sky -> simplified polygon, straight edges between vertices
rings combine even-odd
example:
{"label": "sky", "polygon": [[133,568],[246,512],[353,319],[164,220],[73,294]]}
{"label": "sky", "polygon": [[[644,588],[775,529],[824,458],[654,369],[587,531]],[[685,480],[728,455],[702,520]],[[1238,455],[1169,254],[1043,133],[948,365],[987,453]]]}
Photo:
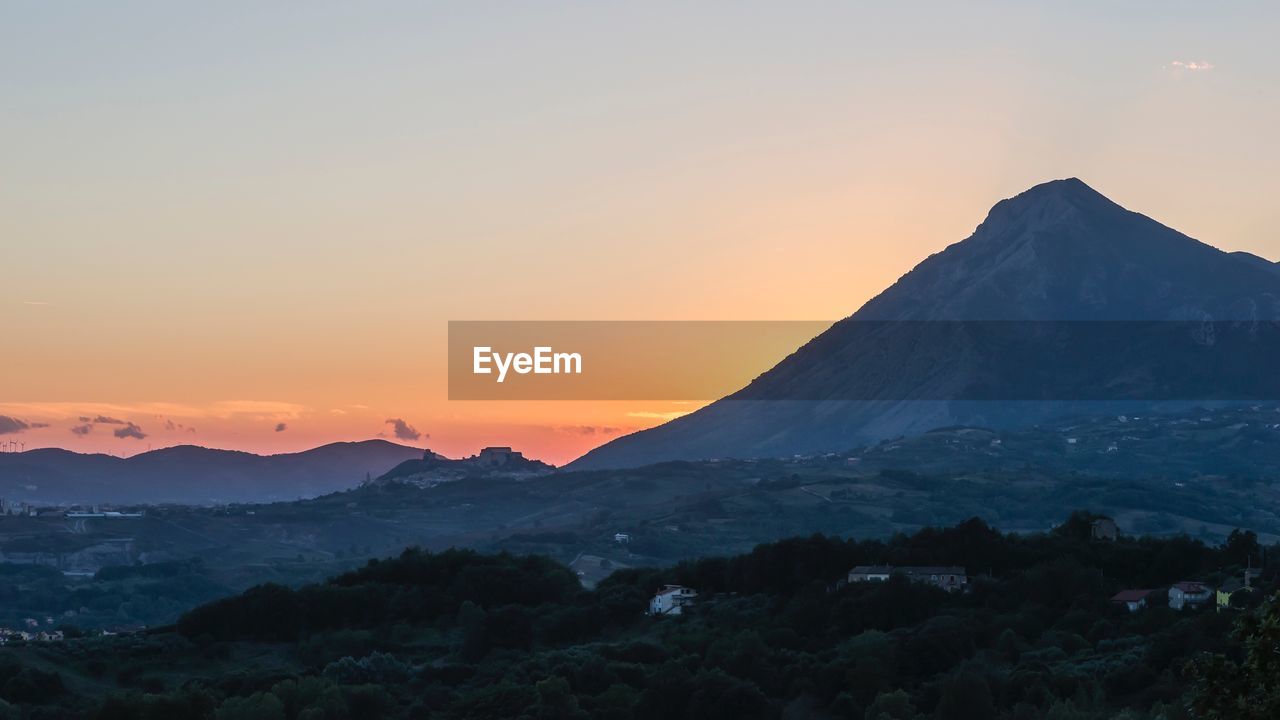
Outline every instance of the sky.
{"label": "sky", "polygon": [[559,464],[604,441],[694,409],[692,403],[448,401],[445,341],[449,320],[818,320],[845,317],[928,255],[969,235],[994,202],[1049,179],[1077,176],[1114,200],[1215,246],[1280,259],[1276,195],[1280,120],[1280,8],[1273,3],[1144,2],[780,3],[77,2],[0,4],[0,441],[126,455],[179,443],[285,453],[332,441],[382,437],[460,457],[487,445],[511,445]]}

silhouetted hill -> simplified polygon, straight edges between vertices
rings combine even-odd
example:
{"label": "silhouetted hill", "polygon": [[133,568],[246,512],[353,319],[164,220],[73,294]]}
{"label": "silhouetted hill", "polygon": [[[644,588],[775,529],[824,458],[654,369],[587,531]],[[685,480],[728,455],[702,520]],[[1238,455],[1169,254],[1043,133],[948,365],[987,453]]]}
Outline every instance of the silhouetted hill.
{"label": "silhouetted hill", "polygon": [[[892,286],[733,395],[667,424],[613,440],[567,466],[571,469],[628,467],[675,459],[775,457],[830,451],[960,423],[1012,428],[1064,415],[1123,411],[1126,406],[1104,401],[1133,397],[1117,390],[1149,390],[1161,399],[1209,400],[1199,392],[1230,357],[1171,357],[1167,349],[1183,339],[1181,327],[1210,322],[1268,323],[1280,319],[1280,272],[1275,264],[1246,253],[1226,253],[1115,204],[1075,178],[1045,183],[995,205],[973,235],[924,260]],[[1057,354],[1058,332],[1071,323],[1103,336],[1117,320],[1141,324],[1134,336],[1120,334],[1116,343],[1101,336]],[[1029,357],[1019,351],[1040,332],[1050,332]],[[1001,327],[1030,327],[1023,335],[1012,334]],[[975,402],[974,392],[1002,402]],[[1185,368],[1170,360],[1194,360]]]}
{"label": "silhouetted hill", "polygon": [[354,487],[367,478],[379,476],[402,461],[421,457],[422,450],[381,440],[333,443],[301,452],[265,456],[188,445],[165,448],[125,458],[99,454],[81,454],[59,449],[44,449],[0,455],[0,496],[7,500],[54,503],[191,503],[256,502],[305,498]]}
{"label": "silhouetted hill", "polygon": [[421,486],[428,486],[470,478],[522,478],[527,479],[551,473],[556,468],[541,461],[525,458],[521,452],[513,450],[509,447],[488,447],[482,449],[479,454],[460,459],[451,459],[428,450],[421,459],[404,461],[376,479],[376,483],[406,483]]}

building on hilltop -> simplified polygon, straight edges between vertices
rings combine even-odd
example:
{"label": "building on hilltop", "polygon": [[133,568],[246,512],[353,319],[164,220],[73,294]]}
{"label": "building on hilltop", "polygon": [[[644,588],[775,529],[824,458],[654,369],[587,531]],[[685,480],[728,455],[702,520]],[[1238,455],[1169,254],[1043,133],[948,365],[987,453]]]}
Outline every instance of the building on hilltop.
{"label": "building on hilltop", "polygon": [[476,466],[482,468],[502,467],[512,462],[519,462],[525,460],[522,453],[507,446],[484,447],[474,461]]}
{"label": "building on hilltop", "polygon": [[967,586],[967,573],[965,568],[957,566],[857,566],[848,573],[848,583],[887,581],[892,575],[901,575],[914,582],[929,584],[944,590],[951,592],[964,590]]}

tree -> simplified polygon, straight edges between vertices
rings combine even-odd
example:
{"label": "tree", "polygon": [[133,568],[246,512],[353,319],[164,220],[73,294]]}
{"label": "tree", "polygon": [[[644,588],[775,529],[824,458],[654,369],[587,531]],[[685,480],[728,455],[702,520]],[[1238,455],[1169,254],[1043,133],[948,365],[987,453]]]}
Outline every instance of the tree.
{"label": "tree", "polygon": [[1206,720],[1262,720],[1280,717],[1280,636],[1280,593],[1268,599],[1256,612],[1243,614],[1237,623],[1234,635],[1244,644],[1245,654],[1241,662],[1234,661],[1221,654],[1206,655],[1196,659],[1187,668],[1193,684],[1190,694],[1190,703],[1196,717]]}
{"label": "tree", "polygon": [[270,693],[260,692],[248,697],[232,697],[223,702],[216,714],[216,720],[285,720],[284,705],[276,696]]}
{"label": "tree", "polygon": [[538,700],[527,715],[536,720],[585,720],[588,716],[579,706],[577,699],[571,690],[569,683],[562,677],[554,676],[536,682],[535,689],[538,695]]}
{"label": "tree", "polygon": [[1228,561],[1238,565],[1249,565],[1251,560],[1258,562],[1260,547],[1256,532],[1237,529],[1230,533],[1223,547],[1223,551]]}
{"label": "tree", "polygon": [[866,720],[915,720],[920,717],[908,694],[901,689],[893,692],[880,694],[867,709],[865,715]]}
{"label": "tree", "polygon": [[953,676],[944,683],[940,700],[935,710],[935,717],[939,720],[987,720],[996,716],[996,712],[987,680],[973,672],[966,671]]}

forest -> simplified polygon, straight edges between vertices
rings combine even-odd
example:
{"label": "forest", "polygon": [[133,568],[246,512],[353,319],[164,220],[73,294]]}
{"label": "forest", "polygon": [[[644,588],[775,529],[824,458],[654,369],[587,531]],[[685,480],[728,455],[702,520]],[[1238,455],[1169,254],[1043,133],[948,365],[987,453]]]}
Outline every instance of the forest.
{"label": "forest", "polygon": [[[882,540],[856,540],[816,535],[760,545],[747,554],[686,561],[672,567],[618,570],[589,591],[565,565],[540,556],[415,549],[299,589],[269,584],[195,608],[171,626],[125,635],[95,635],[0,648],[0,718],[269,718],[281,720],[363,718],[844,718],[876,720],[1257,718],[1280,716],[1280,667],[1270,651],[1280,626],[1271,567],[1225,608],[1170,609],[1161,589],[1191,579],[1217,588],[1270,555],[1252,533],[1237,531],[1218,547],[1187,537],[1094,539],[1092,515],[1079,511],[1049,533],[1002,534],[977,519]],[[950,592],[895,576],[886,582],[845,583],[850,568],[859,565],[962,565],[970,578],[965,592]],[[698,599],[679,616],[651,617],[645,611],[655,591],[668,583],[694,588]],[[1110,602],[1117,590],[1156,589],[1137,613]]]}

